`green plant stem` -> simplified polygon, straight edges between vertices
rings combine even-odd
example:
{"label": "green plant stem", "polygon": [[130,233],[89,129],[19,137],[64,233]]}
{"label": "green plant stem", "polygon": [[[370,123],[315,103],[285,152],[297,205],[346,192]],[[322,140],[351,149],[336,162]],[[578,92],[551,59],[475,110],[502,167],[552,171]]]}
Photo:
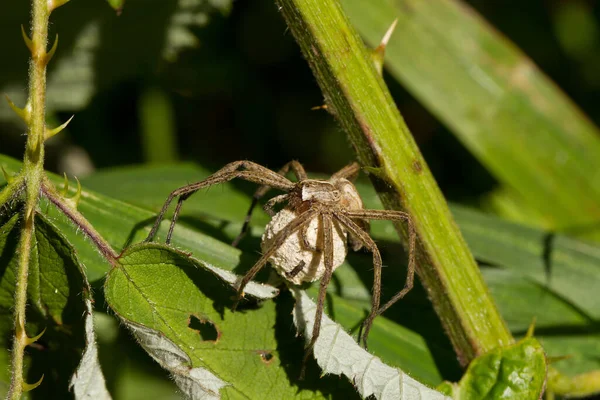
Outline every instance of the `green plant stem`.
{"label": "green plant stem", "polygon": [[[449,211],[447,204],[431,174],[381,77],[377,72],[363,43],[349,23],[337,0],[275,0],[308,61],[323,92],[328,108],[347,132],[362,165],[367,166],[385,208],[404,210],[411,215],[420,240],[418,255],[419,264],[417,272],[450,339],[461,363],[465,365],[475,357],[496,347],[511,344],[513,340],[486,287],[474,259]],[[406,246],[405,230],[398,225],[399,232]]]}
{"label": "green plant stem", "polygon": [[47,177],[45,177],[42,183],[41,190],[44,196],[51,202],[76,225],[77,229],[81,231],[85,236],[89,238],[109,263],[114,266],[118,257],[118,255],[111,246],[96,230],[93,226],[75,207],[71,206],[57,190]]}
{"label": "green plant stem", "polygon": [[31,58],[29,66],[29,97],[28,102],[31,108],[27,141],[24,162],[24,173],[26,184],[26,201],[19,245],[19,251],[20,255],[16,277],[15,308],[14,314],[15,334],[13,343],[12,356],[11,384],[9,390],[8,399],[20,399],[24,388],[26,384],[23,379],[23,364],[24,350],[28,343],[28,338],[25,331],[28,273],[32,242],[35,230],[34,222],[35,212],[38,203],[42,179],[44,175],[43,165],[44,155],[46,76],[46,69],[47,61],[46,53],[48,22],[50,13],[47,0],[32,0]]}
{"label": "green plant stem", "polygon": [[24,189],[25,183],[24,174],[22,173],[17,176],[9,183],[7,185],[0,193],[0,208],[11,201],[14,198]]}

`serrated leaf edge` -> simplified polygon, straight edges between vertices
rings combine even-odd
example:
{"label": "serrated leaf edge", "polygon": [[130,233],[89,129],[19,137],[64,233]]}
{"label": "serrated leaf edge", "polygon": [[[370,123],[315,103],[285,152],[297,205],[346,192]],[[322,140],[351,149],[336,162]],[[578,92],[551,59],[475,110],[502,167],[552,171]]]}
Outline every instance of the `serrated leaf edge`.
{"label": "serrated leaf edge", "polygon": [[[365,350],[346,332],[344,328],[333,321],[324,313],[321,322],[321,330],[313,351],[315,359],[325,374],[345,375],[354,385],[362,397],[366,398],[372,395],[379,400],[449,400],[450,398],[426,386],[399,369],[387,365],[378,358]],[[299,332],[304,335],[307,343],[310,341],[315,317],[316,305],[305,292],[297,288],[291,288],[292,293],[296,300],[293,315],[294,322]]]}

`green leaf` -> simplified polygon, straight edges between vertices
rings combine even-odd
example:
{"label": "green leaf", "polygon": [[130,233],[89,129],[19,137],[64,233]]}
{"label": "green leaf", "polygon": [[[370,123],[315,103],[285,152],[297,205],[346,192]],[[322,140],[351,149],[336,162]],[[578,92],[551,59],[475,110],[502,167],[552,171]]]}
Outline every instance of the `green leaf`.
{"label": "green leaf", "polygon": [[446,125],[497,179],[511,189],[524,214],[531,209],[539,213],[544,227],[557,230],[587,227],[575,233],[597,238],[588,222],[600,219],[600,187],[596,170],[600,172],[600,132],[562,92],[520,51],[502,35],[489,26],[467,5],[456,0],[440,2],[408,0],[373,0],[367,8],[362,0],[341,0],[344,9],[357,29],[372,47],[377,46],[383,35],[394,19],[398,18],[397,28],[386,49],[386,65],[391,74]]}
{"label": "green leaf", "polygon": [[[230,398],[320,398],[319,389],[338,387],[338,390],[348,390],[348,386],[322,379],[316,387],[314,382],[304,387],[290,384],[291,375],[298,367],[287,365],[298,361],[286,357],[285,350],[272,327],[284,310],[275,315],[275,303],[268,301],[257,308],[234,313],[230,312],[232,289],[221,284],[196,261],[185,254],[157,244],[144,244],[131,247],[120,257],[118,265],[110,271],[105,284],[106,298],[112,309],[134,333],[141,344],[159,363],[169,370],[183,392],[193,398],[217,398],[218,394]],[[283,334],[289,336],[288,340],[294,336],[287,328]],[[256,382],[268,382],[268,385],[257,385]],[[318,379],[318,375],[313,374],[312,379]]]}
{"label": "green leaf", "polygon": [[460,382],[453,385],[446,382],[441,389],[446,393],[451,394],[453,399],[460,400],[506,399],[523,400],[540,399],[544,390],[546,381],[546,362],[543,349],[536,339],[529,337],[524,339],[513,345],[500,349],[496,349],[473,360]]}
{"label": "green leaf", "polygon": [[[84,372],[86,366],[94,366],[94,372],[86,380],[97,399],[106,399],[110,398],[104,386],[104,381],[97,362],[94,358],[95,346],[94,336],[91,330],[91,291],[74,251],[66,239],[58,232],[56,228],[41,215],[37,215],[35,223],[35,237],[32,249],[28,290],[28,302],[26,331],[29,337],[34,337],[46,328],[45,334],[28,351],[29,366],[26,381],[35,382],[44,374],[45,378],[38,390],[31,393],[34,397],[40,392],[51,397],[62,398],[68,395],[69,382],[73,379],[77,396],[84,394],[79,388],[80,379],[74,375]],[[2,355],[1,360],[5,363],[1,371],[9,371],[6,351],[10,346],[8,340],[13,334],[13,313],[15,282],[18,254],[17,249],[20,227],[20,214],[16,213],[9,216],[7,212],[0,222],[0,316]],[[2,375],[1,379],[3,384],[7,383],[8,375]]]}

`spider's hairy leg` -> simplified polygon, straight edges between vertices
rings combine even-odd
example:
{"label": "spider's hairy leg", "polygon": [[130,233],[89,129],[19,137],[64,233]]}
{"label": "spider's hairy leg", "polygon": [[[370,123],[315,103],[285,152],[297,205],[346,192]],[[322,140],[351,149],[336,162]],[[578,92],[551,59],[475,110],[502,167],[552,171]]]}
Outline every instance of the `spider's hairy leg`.
{"label": "spider's hairy leg", "polygon": [[272,245],[246,274],[241,280],[237,290],[237,297],[232,307],[232,311],[235,311],[239,302],[244,297],[244,288],[265,265],[269,259],[285,241],[289,236],[293,234],[305,224],[309,223],[317,214],[319,212],[315,210],[310,210],[298,216],[287,225],[280,231],[276,235],[273,239]]}
{"label": "spider's hairy leg", "polygon": [[314,249],[313,247],[308,240],[308,232],[309,224],[306,224],[308,225],[303,226],[299,233],[302,245],[306,250],[317,251],[316,246],[318,246],[318,244],[317,243]]}
{"label": "spider's hairy leg", "polygon": [[325,269],[325,273],[321,279],[319,292],[311,340],[309,344],[305,348],[305,354],[302,363],[299,380],[303,380],[305,375],[306,363],[310,355],[319,335],[326,296],[326,291],[332,277],[333,271],[333,234],[332,219],[331,215],[326,213],[320,215],[322,229],[321,232],[324,252],[323,253]]}
{"label": "spider's hairy leg", "polygon": [[[232,243],[233,248],[237,246],[241,240],[247,233],[252,214],[254,209],[260,200],[271,188],[268,184],[263,186],[259,187],[253,196],[251,204],[247,212],[241,231]],[[307,179],[307,175],[302,165],[297,160],[292,160],[284,165],[277,173],[282,176],[285,176],[289,171],[291,169],[298,181]],[[265,208],[269,215],[273,216],[269,211]],[[270,203],[267,203],[266,207]],[[268,208],[272,208],[272,204],[271,206]]]}
{"label": "spider's hairy leg", "polygon": [[340,170],[333,174],[331,178],[334,179],[338,179],[343,178],[347,179],[351,181],[354,180],[360,171],[361,167],[360,166],[357,162],[353,162]]}
{"label": "spider's hairy leg", "polygon": [[[361,219],[371,219],[397,221],[407,221],[409,241],[408,258],[407,277],[404,287],[386,303],[380,308],[376,312],[373,319],[383,313],[394,304],[405,296],[414,286],[414,279],[416,268],[416,242],[417,236],[413,221],[409,214],[404,212],[391,210],[354,210],[345,213],[352,218]],[[364,329],[370,328],[365,320]],[[369,334],[367,330],[365,334]]]}
{"label": "spider's hairy leg", "polygon": [[275,205],[287,200],[289,196],[289,194],[282,194],[284,195],[279,195],[272,198],[268,201],[265,204],[263,208],[266,213],[271,217],[272,217],[276,214],[274,210],[273,209]]}
{"label": "spider's hairy leg", "polygon": [[296,276],[303,270],[306,265],[305,261],[303,259],[299,264],[290,271],[285,273],[285,274],[288,279],[292,279]]}
{"label": "spider's hairy leg", "polygon": [[364,348],[367,349],[367,340],[373,321],[379,314],[379,310],[381,291],[381,281],[382,259],[378,248],[372,238],[355,222],[344,213],[334,214],[337,220],[367,248],[371,252],[373,257],[374,279],[372,293],[372,306],[369,314],[361,326],[358,337],[358,342],[362,342]]}
{"label": "spider's hairy leg", "polygon": [[[145,242],[152,241],[169,206],[175,197],[179,197],[179,203],[181,203],[195,192],[203,188],[213,185],[229,181],[235,178],[240,178],[263,185],[273,187],[281,190],[288,191],[293,187],[293,183],[287,179],[264,167],[249,161],[237,161],[229,164],[202,181],[187,185],[175,190],[169,195],[160,212]],[[171,234],[182,205],[178,205],[176,212],[173,216],[170,229]],[[170,234],[165,242],[170,243]]]}
{"label": "spider's hairy leg", "polygon": [[383,313],[394,304],[405,296],[414,286],[414,279],[416,268],[416,242],[417,236],[413,221],[408,214],[400,211],[368,210],[363,210],[369,212],[369,219],[377,219],[373,216],[380,213],[384,219],[388,220],[407,221],[409,241],[407,276],[405,284],[402,290],[395,295],[377,311],[377,315],[381,315]]}

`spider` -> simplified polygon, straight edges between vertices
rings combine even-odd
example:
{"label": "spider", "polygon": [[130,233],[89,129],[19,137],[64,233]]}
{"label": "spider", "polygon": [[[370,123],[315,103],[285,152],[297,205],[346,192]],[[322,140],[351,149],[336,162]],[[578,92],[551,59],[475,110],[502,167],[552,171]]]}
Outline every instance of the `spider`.
{"label": "spider", "polygon": [[[233,310],[244,296],[244,288],[269,261],[282,277],[295,284],[321,280],[311,341],[306,347],[301,370],[301,379],[304,374],[305,364],[319,335],[327,288],[331,280],[333,272],[346,258],[348,243],[354,251],[364,247],[372,253],[374,269],[371,311],[361,326],[357,340],[367,349],[367,339],[374,319],[379,316],[411,290],[414,281],[416,233],[411,218],[407,213],[399,211],[364,209],[362,201],[352,181],[360,171],[360,166],[354,162],[332,175],[329,180],[309,179],[302,165],[296,161],[289,162],[277,173],[251,161],[236,161],[227,165],[204,180],[174,190],[164,204],[146,240],[151,242],[173,198],[179,197],[165,242],[170,242],[174,227],[184,201],[198,190],[237,178],[241,178],[261,185],[254,195],[241,232],[231,245],[236,246],[247,231],[252,212],[260,199],[272,188],[286,192],[268,200],[263,208],[272,218],[265,230],[261,245],[263,253],[260,258],[241,280],[237,288],[237,296]],[[407,278],[404,288],[380,307],[382,258],[377,246],[369,234],[369,220],[406,221],[408,226],[409,246],[409,256]],[[289,181],[285,176],[291,170],[297,178],[296,182]],[[274,212],[274,205],[288,202],[278,213]]]}

